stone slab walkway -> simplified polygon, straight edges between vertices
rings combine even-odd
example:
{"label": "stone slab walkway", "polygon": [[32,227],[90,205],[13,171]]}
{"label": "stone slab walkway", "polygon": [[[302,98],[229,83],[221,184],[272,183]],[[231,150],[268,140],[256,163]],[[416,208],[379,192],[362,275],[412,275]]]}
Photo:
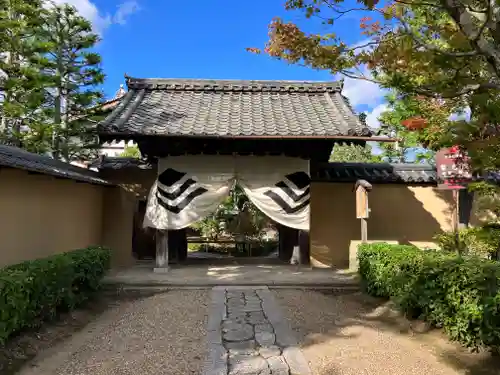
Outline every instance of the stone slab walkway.
{"label": "stone slab walkway", "polygon": [[216,287],[212,289],[210,312],[207,328],[207,357],[203,375],[309,375],[311,372],[294,336],[283,315],[271,291],[266,287]]}

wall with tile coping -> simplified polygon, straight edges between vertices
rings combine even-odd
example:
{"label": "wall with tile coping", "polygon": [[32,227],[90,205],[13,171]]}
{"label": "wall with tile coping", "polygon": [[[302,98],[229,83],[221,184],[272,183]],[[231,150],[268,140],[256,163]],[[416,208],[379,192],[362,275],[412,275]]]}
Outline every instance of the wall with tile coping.
{"label": "wall with tile coping", "polygon": [[109,187],[77,182],[67,179],[56,178],[46,175],[29,173],[23,170],[2,168],[0,172],[0,244],[2,252],[0,254],[0,267],[18,263],[92,245],[107,245],[113,249],[112,263],[116,266],[130,264],[132,260],[131,240],[133,211],[135,206],[135,200],[130,194],[118,187]]}
{"label": "wall with tile coping", "polygon": [[[405,244],[413,244],[423,247],[435,247],[432,237],[439,232],[451,230],[452,195],[451,191],[444,191],[431,187],[411,187],[403,185],[386,185],[373,185],[373,190],[369,194],[370,217],[368,221],[368,241],[373,242],[387,242]],[[356,219],[355,203],[355,195],[352,184],[328,183],[311,183],[311,211],[310,254],[311,264],[316,267],[347,268],[356,268],[356,261],[357,246],[361,241],[360,219]]]}

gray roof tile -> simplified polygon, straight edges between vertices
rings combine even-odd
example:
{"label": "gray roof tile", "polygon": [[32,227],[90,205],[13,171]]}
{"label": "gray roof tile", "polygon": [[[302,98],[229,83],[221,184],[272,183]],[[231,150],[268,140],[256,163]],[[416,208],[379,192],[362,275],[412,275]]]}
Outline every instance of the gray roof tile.
{"label": "gray roof tile", "polygon": [[99,134],[130,135],[156,135],[237,136],[371,136],[370,130],[358,119],[341,93],[342,85],[336,82],[266,81],[180,80],[182,79],[141,79],[129,78],[127,82],[129,91],[112,113],[99,126]]}
{"label": "gray roof tile", "polygon": [[129,169],[129,168],[136,169],[134,168],[143,169],[152,169],[153,165],[145,161],[131,157],[109,157],[105,156],[95,160],[90,164],[90,167],[95,168],[99,170],[114,170]]}
{"label": "gray roof tile", "polygon": [[432,185],[437,185],[437,175],[436,170],[433,166],[420,164],[400,164],[378,163],[343,163],[338,162],[334,163],[326,163],[319,166],[312,172],[312,177],[313,181],[335,182],[346,182],[353,183],[359,179],[363,179],[373,183],[392,183]]}
{"label": "gray roof tile", "polygon": [[53,176],[63,178],[94,184],[105,185],[110,185],[110,183],[99,177],[97,173],[60,161],[55,160],[47,156],[40,155],[31,153],[16,147],[4,145],[0,145],[0,167],[14,168]]}
{"label": "gray roof tile", "polygon": [[[346,182],[353,183],[359,179],[363,179],[373,183],[396,183],[420,185],[436,185],[441,182],[438,177],[436,168],[434,166],[423,164],[359,163],[346,163],[336,162],[334,163],[325,163],[315,167],[312,173],[312,180],[320,182]],[[477,175],[473,176],[472,181],[485,181],[496,184],[500,184],[500,173],[494,172],[489,172],[482,175]]]}

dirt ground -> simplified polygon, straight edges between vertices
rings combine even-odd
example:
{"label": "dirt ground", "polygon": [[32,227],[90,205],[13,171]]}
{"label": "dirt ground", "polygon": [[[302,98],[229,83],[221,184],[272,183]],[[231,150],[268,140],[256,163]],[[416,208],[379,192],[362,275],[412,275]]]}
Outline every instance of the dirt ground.
{"label": "dirt ground", "polygon": [[321,291],[305,291],[282,289],[273,291],[282,307],[292,329],[300,340],[302,349],[314,375],[418,375],[422,374],[437,375],[500,375],[500,359],[485,352],[477,354],[471,353],[458,345],[449,341],[440,330],[422,330],[422,322],[409,322],[398,314],[390,303],[363,294],[359,292],[343,294]]}

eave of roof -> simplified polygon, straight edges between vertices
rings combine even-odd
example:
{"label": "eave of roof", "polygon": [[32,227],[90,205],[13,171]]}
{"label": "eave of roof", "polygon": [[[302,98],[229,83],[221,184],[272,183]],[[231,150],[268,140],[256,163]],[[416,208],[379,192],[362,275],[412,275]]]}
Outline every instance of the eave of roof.
{"label": "eave of roof", "polygon": [[280,138],[357,139],[362,138],[371,139],[372,131],[353,113],[349,104],[341,94],[342,83],[335,82],[281,81],[201,80],[185,79],[139,79],[127,78],[128,92],[117,107],[113,111],[98,127],[99,134],[106,139],[123,139],[135,136],[164,136],[234,138],[260,138],[271,137]]}
{"label": "eave of roof", "polygon": [[92,171],[50,158],[51,157],[31,153],[16,147],[4,145],[0,145],[0,167],[11,168],[58,177],[86,183],[111,186],[112,184],[102,178],[96,173]]}

